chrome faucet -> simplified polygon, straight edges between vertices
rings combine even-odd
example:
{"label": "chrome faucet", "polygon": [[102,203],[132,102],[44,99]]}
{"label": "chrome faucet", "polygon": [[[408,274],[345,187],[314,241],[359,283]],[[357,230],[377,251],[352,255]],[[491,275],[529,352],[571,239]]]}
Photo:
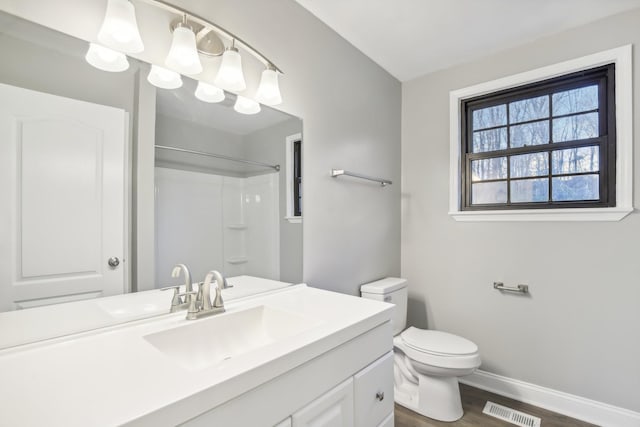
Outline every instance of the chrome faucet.
{"label": "chrome faucet", "polygon": [[185,293],[191,292],[194,290],[192,286],[191,275],[188,268],[185,264],[176,264],[173,269],[171,274],[172,278],[178,278],[183,271],[185,283]]}
{"label": "chrome faucet", "polygon": [[[199,318],[224,312],[225,310],[221,292],[225,286],[226,282],[222,274],[217,271],[213,270],[207,273],[204,282],[200,282],[198,285],[199,287],[196,298],[191,298],[189,308],[186,319],[193,320]],[[213,301],[211,301],[211,281],[215,278],[216,282],[215,295]]]}

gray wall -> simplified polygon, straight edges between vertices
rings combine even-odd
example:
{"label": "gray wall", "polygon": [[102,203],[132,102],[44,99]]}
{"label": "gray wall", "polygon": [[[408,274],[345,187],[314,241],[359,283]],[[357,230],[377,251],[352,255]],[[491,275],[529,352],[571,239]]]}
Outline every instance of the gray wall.
{"label": "gray wall", "polygon": [[[635,10],[467,64],[431,74],[403,84],[402,119],[402,273],[410,282],[409,324],[452,332],[467,337],[479,345],[483,361],[483,370],[638,411],[640,407],[637,388],[640,381],[640,261],[640,215],[634,213],[620,222],[484,223],[460,223],[448,217],[449,139],[449,91],[631,43],[640,44],[640,10]],[[526,283],[530,285],[531,298],[502,294],[492,289],[492,282],[500,280],[507,284]],[[635,104],[638,109],[640,65],[636,49],[634,62]],[[634,164],[638,168],[640,123],[637,112],[634,116],[635,138]],[[637,173],[634,180],[636,202],[640,193]]]}
{"label": "gray wall", "polygon": [[[284,99],[280,109],[303,119],[305,140],[304,189],[304,280],[311,285],[357,295],[360,283],[400,273],[400,130],[401,84],[293,0],[175,0],[171,2],[211,20],[239,35],[265,54],[285,72],[280,84]],[[94,40],[104,15],[104,0],[59,0],[43,2],[39,0],[0,0],[0,8],[31,20],[86,40]],[[146,48],[139,57],[159,64],[163,62],[171,38],[165,22],[147,22],[148,14],[139,13],[138,20]],[[394,185],[385,188],[344,178],[330,178],[330,168],[343,168],[394,180]],[[249,94],[256,88],[259,72],[248,74],[252,61],[243,59]],[[153,182],[142,177],[138,171],[137,182]],[[141,10],[148,6],[137,3],[136,7]],[[138,277],[149,276],[139,270]],[[140,246],[144,236],[138,235]],[[69,16],[83,18],[70,20]]]}
{"label": "gray wall", "polygon": [[[362,282],[400,273],[400,124],[401,84],[308,12],[292,0],[220,0],[208,2],[181,0],[176,3],[213,20],[240,35],[262,51],[285,72],[280,84],[284,100],[282,110],[303,119],[304,150],[303,171],[304,176],[303,265],[304,280],[311,285],[357,295]],[[372,184],[330,177],[330,168],[343,168],[393,179],[396,184],[385,188]]]}
{"label": "gray wall", "polygon": [[303,280],[302,268],[303,258],[303,236],[302,223],[291,223],[285,219],[287,202],[286,181],[286,146],[285,141],[286,137],[302,132],[302,123],[297,117],[254,133],[247,135],[243,138],[246,157],[248,159],[280,165],[279,182],[280,259],[280,281],[299,283]]}

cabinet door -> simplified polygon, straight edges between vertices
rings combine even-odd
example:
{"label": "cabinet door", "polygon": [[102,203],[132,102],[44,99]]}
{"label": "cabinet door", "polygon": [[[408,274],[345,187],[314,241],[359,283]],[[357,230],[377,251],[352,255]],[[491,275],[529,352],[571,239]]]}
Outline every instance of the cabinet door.
{"label": "cabinet door", "polygon": [[353,396],[353,379],[350,378],[339,385],[313,401],[297,412],[292,415],[292,427],[352,427],[354,423]]}
{"label": "cabinet door", "polygon": [[393,382],[393,352],[389,352],[359,372],[354,377],[355,427],[367,427],[376,426],[382,422],[389,414],[393,412],[394,397]]}

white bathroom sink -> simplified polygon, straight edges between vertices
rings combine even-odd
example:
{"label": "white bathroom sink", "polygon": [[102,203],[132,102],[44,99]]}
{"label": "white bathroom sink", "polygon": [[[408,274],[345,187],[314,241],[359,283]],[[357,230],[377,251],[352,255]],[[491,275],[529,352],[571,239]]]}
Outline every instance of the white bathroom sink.
{"label": "white bathroom sink", "polygon": [[321,323],[319,320],[306,317],[266,306],[261,305],[248,309],[215,315],[209,318],[195,321],[185,321],[185,325],[144,336],[144,339],[160,351],[186,369],[195,370],[206,368],[225,361],[257,350],[263,347],[282,341],[306,331]]}

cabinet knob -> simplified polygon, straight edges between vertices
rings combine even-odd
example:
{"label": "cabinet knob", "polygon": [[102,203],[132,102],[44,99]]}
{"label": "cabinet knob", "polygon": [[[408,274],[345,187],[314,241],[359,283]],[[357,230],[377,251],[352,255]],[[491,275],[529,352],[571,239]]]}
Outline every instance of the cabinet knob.
{"label": "cabinet knob", "polygon": [[375,396],[378,401],[383,401],[384,399],[384,392],[379,391],[379,392],[376,393],[376,396]]}

